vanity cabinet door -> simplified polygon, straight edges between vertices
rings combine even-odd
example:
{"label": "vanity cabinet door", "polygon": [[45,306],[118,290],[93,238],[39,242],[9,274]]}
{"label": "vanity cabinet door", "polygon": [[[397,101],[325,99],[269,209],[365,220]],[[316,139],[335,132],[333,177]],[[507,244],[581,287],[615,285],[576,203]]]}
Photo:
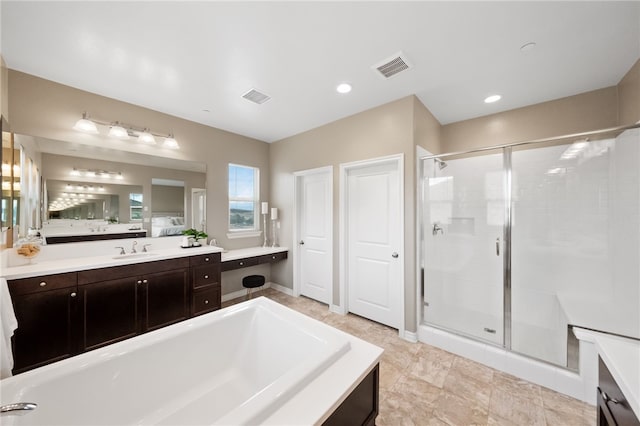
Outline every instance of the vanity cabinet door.
{"label": "vanity cabinet door", "polygon": [[143,319],[142,332],[151,331],[188,318],[189,316],[189,281],[188,268],[173,271],[169,271],[146,275],[142,278],[144,286],[144,294],[141,299],[143,303],[142,309],[143,315]]}
{"label": "vanity cabinet door", "polygon": [[16,374],[53,362],[72,356],[77,352],[74,329],[77,304],[77,291],[75,287],[36,292],[29,294],[13,295],[12,299],[18,326],[12,339],[14,363],[13,373]]}
{"label": "vanity cabinet door", "polygon": [[143,283],[141,279],[129,277],[88,284],[79,287],[80,301],[82,306],[81,311],[82,326],[81,330],[80,351],[86,351],[135,336],[139,330],[140,318],[139,307],[140,287]]}

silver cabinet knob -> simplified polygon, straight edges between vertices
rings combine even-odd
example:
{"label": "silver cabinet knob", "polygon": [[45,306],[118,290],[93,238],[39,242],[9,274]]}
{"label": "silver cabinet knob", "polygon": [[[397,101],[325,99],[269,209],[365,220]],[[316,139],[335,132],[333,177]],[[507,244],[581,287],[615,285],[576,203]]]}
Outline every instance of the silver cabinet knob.
{"label": "silver cabinet knob", "polygon": [[209,278],[209,275],[204,275],[204,278],[207,279]]}
{"label": "silver cabinet knob", "polygon": [[206,299],[204,302],[205,305],[209,303],[208,299],[207,301]]}
{"label": "silver cabinet knob", "polygon": [[272,256],[272,258],[274,261],[277,257],[278,256]]}
{"label": "silver cabinet knob", "polygon": [[299,243],[300,245],[304,245],[305,243],[302,239]]}
{"label": "silver cabinet knob", "polygon": [[239,262],[239,265],[242,266],[244,265],[244,262]]}
{"label": "silver cabinet knob", "polygon": [[44,287],[48,284],[44,281],[43,281],[39,283],[39,284],[40,287]]}
{"label": "silver cabinet knob", "polygon": [[137,284],[141,284],[143,282],[141,280],[137,280]]}
{"label": "silver cabinet knob", "polygon": [[399,256],[400,255],[396,252],[394,252],[393,254],[392,252],[392,257],[394,258],[398,258]]}
{"label": "silver cabinet knob", "polygon": [[144,283],[147,283],[148,281],[149,280],[145,279],[141,281]]}
{"label": "silver cabinet knob", "polygon": [[72,292],[70,295],[70,297],[76,297],[77,293],[76,295],[76,292]]}
{"label": "silver cabinet knob", "polygon": [[204,262],[209,262],[210,258],[208,258],[208,257],[204,259],[206,261]]}

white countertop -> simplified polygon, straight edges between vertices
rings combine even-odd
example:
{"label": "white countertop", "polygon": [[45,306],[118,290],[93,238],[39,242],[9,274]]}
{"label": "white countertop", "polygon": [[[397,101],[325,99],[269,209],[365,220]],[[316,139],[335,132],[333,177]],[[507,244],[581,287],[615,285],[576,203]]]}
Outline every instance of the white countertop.
{"label": "white countertop", "polygon": [[222,253],[222,262],[235,260],[245,258],[258,256],[279,253],[288,251],[288,248],[284,247],[250,247],[252,248],[247,248],[224,251]]}
{"label": "white countertop", "polygon": [[640,323],[635,319],[638,319],[638,311],[632,312],[623,309],[617,304],[609,303],[606,301],[558,293],[557,298],[563,311],[567,318],[569,324],[575,326],[593,330],[598,330],[604,332],[640,339]]}
{"label": "white countertop", "polygon": [[[181,238],[174,239],[172,244],[168,244],[170,238],[139,238],[137,246],[138,253],[119,256],[112,246],[117,245],[123,245],[128,253],[133,240],[117,240],[100,243],[96,242],[73,243],[47,246],[43,246],[42,250],[55,250],[56,254],[48,256],[43,255],[35,258],[33,264],[27,264],[3,268],[0,275],[8,280],[53,274],[109,267],[204,254],[220,252],[222,262],[257,256],[279,253],[288,251],[288,247],[252,247],[225,251],[222,247],[208,246],[182,248],[178,245]],[[142,246],[148,243],[152,243],[147,253],[141,253]],[[60,258],[60,252],[69,254]]]}
{"label": "white countertop", "polygon": [[600,356],[620,388],[636,416],[640,419],[640,341],[577,328],[574,328],[574,332],[580,340],[592,341],[595,345]]}
{"label": "white countertop", "polygon": [[184,249],[179,247],[173,248],[153,249],[146,253],[141,253],[141,246],[137,253],[133,255],[118,256],[113,252],[105,255],[81,257],[72,257],[62,260],[54,260],[38,262],[38,258],[35,259],[35,263],[33,264],[3,268],[1,276],[9,280],[37,276],[102,268],[153,261],[192,256],[201,254],[222,252],[222,248],[211,246],[203,246]]}

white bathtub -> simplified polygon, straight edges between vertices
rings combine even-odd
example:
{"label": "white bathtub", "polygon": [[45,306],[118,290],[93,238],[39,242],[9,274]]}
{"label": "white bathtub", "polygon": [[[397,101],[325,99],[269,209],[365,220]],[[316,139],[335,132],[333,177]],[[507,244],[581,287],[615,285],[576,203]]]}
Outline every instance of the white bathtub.
{"label": "white bathtub", "polygon": [[[3,414],[1,423],[9,425],[77,425],[169,424],[176,425],[214,424],[237,425],[288,421],[292,424],[313,424],[324,420],[379,360],[381,349],[296,312],[265,298],[259,298],[150,333],[0,381],[0,405],[18,402],[32,402],[38,404],[37,409],[22,416]],[[346,375],[350,375],[349,383],[341,383]],[[318,402],[326,407],[319,411]],[[336,395],[327,399],[327,393]]]}

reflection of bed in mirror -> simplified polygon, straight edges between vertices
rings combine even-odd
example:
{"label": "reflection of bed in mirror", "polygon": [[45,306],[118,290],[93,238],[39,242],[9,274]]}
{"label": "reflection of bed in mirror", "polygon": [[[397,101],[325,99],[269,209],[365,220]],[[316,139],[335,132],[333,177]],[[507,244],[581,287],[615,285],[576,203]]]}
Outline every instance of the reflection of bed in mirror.
{"label": "reflection of bed in mirror", "polygon": [[156,237],[176,235],[181,235],[183,230],[185,230],[184,212],[177,212],[153,212],[152,217],[152,237]]}

